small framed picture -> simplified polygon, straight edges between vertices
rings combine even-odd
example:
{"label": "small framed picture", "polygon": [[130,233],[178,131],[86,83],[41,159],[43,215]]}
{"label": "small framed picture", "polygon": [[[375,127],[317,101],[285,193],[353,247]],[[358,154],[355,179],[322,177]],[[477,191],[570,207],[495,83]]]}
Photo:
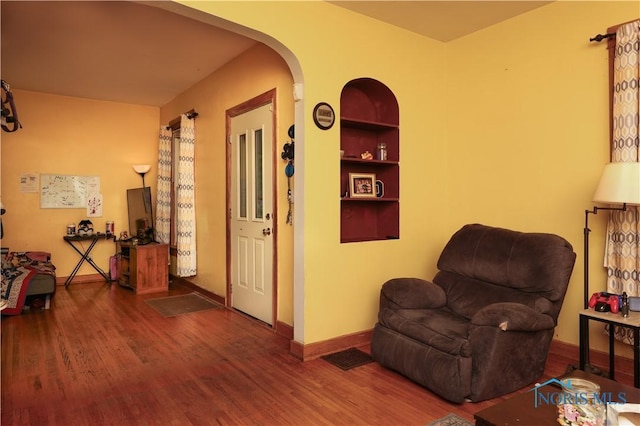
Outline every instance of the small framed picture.
{"label": "small framed picture", "polygon": [[349,173],[349,180],[350,196],[353,198],[376,198],[376,178],[375,174]]}
{"label": "small framed picture", "polygon": [[318,128],[323,130],[327,130],[331,128],[335,121],[335,114],[333,109],[328,103],[322,102],[317,104],[314,108],[313,113],[313,119]]}

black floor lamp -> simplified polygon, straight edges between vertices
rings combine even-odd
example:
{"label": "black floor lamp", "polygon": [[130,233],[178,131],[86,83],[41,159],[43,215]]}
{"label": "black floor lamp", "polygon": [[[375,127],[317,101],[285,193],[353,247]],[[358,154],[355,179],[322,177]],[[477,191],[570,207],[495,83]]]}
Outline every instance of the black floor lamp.
{"label": "black floor lamp", "polygon": [[[589,284],[589,235],[590,231],[588,223],[589,214],[597,214],[599,210],[620,211],[626,211],[628,205],[640,205],[640,162],[613,162],[606,165],[603,172],[593,197],[594,202],[609,205],[608,207],[600,207],[594,206],[592,210],[585,210],[584,245],[584,309],[588,309],[588,302],[590,297]],[[586,358],[586,368],[597,373],[599,370],[590,365],[588,357]],[[617,205],[620,207],[612,207],[611,205]]]}

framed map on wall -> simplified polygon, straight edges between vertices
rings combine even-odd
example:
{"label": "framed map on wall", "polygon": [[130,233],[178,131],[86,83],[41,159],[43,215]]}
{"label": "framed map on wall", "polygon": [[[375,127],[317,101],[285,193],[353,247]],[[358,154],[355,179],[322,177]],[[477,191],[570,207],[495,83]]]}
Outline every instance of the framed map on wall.
{"label": "framed map on wall", "polygon": [[100,176],[94,176],[62,175],[56,174],[40,174],[40,208],[79,208],[86,209],[88,200],[91,195],[100,193]]}

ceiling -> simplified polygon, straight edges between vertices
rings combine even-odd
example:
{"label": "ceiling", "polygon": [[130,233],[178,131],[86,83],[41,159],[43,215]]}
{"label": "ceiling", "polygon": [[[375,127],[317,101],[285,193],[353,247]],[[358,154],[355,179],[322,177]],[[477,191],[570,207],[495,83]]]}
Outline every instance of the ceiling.
{"label": "ceiling", "polygon": [[[257,43],[252,39],[161,9],[161,2],[95,1],[5,1],[1,1],[1,63],[2,77],[12,88],[68,96],[144,105],[162,106],[184,91]],[[449,41],[541,6],[550,1],[331,1],[331,3],[441,41]]]}
{"label": "ceiling", "polygon": [[341,1],[329,1],[329,2],[348,9],[434,39],[447,42],[466,35],[550,3],[553,1],[518,1],[514,0],[490,1],[484,0],[470,1],[452,0],[446,1],[442,0],[430,1],[423,0],[403,1]]}
{"label": "ceiling", "polygon": [[144,105],[161,106],[255,44],[253,40],[153,6],[123,1],[1,1],[1,60],[2,77],[13,88],[78,97]]}

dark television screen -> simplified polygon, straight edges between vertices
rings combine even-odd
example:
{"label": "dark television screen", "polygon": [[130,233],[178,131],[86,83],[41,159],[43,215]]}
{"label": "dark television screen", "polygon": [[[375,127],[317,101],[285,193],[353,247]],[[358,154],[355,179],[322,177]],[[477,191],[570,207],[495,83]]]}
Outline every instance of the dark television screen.
{"label": "dark television screen", "polygon": [[140,229],[145,231],[149,228],[153,228],[152,216],[151,191],[149,187],[142,188],[127,189],[128,216],[129,222],[129,235],[133,237],[138,235]]}

